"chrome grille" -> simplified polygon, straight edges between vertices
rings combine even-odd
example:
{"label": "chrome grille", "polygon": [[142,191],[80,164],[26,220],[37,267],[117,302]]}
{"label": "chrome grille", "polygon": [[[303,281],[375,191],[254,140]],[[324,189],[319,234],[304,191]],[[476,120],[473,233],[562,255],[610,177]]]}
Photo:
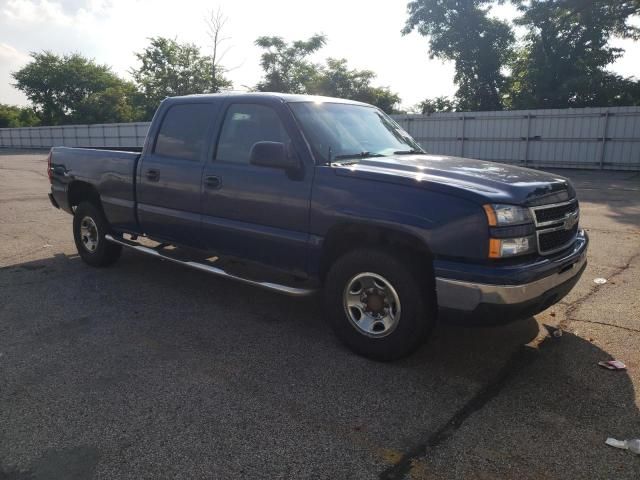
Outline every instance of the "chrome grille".
{"label": "chrome grille", "polygon": [[566,248],[574,242],[578,232],[579,212],[578,200],[574,199],[567,202],[531,207],[531,211],[536,227],[536,233],[539,254],[548,255]]}
{"label": "chrome grille", "polygon": [[576,202],[572,202],[566,204],[548,208],[537,210],[535,211],[536,221],[540,223],[543,223],[551,221],[557,221],[558,219],[562,219],[568,214],[574,212],[576,208]]}

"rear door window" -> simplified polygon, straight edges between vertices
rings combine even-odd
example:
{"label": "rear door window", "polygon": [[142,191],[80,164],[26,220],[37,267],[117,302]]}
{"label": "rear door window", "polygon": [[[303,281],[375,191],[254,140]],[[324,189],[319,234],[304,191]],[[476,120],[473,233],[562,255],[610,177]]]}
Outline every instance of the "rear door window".
{"label": "rear door window", "polygon": [[207,104],[182,104],[171,106],[164,116],[157,138],[154,150],[156,155],[192,161],[200,161],[203,150],[206,146],[206,135],[211,115],[211,106]]}

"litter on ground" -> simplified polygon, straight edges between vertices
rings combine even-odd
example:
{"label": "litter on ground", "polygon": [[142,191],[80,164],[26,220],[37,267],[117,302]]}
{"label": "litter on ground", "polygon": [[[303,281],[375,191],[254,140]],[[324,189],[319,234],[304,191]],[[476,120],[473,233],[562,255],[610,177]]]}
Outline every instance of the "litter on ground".
{"label": "litter on ground", "polygon": [[619,440],[609,437],[604,443],[615,448],[623,449],[628,450],[636,454],[640,454],[640,439],[623,440]]}
{"label": "litter on ground", "polygon": [[626,370],[626,365],[622,362],[618,360],[611,360],[607,361],[602,361],[598,362],[598,365],[606,369],[613,370]]}

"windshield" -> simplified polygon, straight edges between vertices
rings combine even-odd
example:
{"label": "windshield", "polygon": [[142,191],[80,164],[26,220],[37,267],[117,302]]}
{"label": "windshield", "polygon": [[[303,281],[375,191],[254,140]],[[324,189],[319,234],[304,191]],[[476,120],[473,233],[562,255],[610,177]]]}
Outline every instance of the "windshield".
{"label": "windshield", "polygon": [[422,153],[421,147],[393,120],[375,107],[350,104],[315,102],[295,102],[289,104],[314,152],[314,155],[325,163],[346,158],[363,158],[371,156],[386,156],[401,153]]}

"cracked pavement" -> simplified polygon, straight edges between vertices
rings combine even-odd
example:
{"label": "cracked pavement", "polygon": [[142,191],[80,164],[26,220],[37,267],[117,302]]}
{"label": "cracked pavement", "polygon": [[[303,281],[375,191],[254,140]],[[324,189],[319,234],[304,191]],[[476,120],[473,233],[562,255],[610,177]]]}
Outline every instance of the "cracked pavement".
{"label": "cracked pavement", "polygon": [[[640,175],[629,172],[558,171],[573,180],[581,198],[582,224],[591,236],[589,266],[575,289],[559,304],[531,319],[502,327],[475,329],[441,325],[424,347],[409,359],[385,365],[356,357],[339,344],[324,323],[317,299],[292,300],[126,251],[116,266],[101,270],[88,268],[76,255],[71,234],[71,217],[48,205],[45,152],[0,152],[0,479],[237,478],[417,479],[562,478],[639,479],[640,457],[603,445],[606,437],[640,438]],[[629,366],[626,372],[611,372],[597,367],[597,361],[618,358]],[[560,338],[546,334],[557,327],[564,332]],[[603,286],[592,283],[597,276],[609,280]]]}

